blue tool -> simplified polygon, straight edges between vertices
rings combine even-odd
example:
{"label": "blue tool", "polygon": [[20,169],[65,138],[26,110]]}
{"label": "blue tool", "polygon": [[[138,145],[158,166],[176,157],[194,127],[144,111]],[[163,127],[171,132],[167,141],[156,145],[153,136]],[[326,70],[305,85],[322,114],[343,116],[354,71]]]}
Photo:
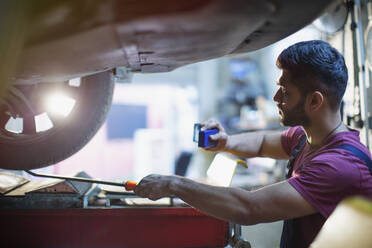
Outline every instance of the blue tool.
{"label": "blue tool", "polygon": [[197,124],[194,124],[194,130],[193,141],[198,143],[198,147],[212,147],[216,146],[218,142],[210,139],[210,136],[215,134],[219,132],[219,130],[217,129],[213,129],[201,130],[201,129],[203,125],[199,123],[195,123]]}

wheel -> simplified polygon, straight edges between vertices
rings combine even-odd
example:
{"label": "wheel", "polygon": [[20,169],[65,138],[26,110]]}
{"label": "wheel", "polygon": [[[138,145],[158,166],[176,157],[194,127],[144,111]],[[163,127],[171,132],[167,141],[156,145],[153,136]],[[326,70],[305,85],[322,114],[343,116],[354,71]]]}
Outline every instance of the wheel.
{"label": "wheel", "polygon": [[[107,71],[81,78],[80,81],[72,81],[61,83],[51,83],[39,84],[32,86],[18,86],[9,94],[10,98],[2,102],[9,103],[3,105],[0,114],[0,168],[6,169],[19,170],[31,169],[43,167],[54,164],[65,159],[80,150],[95,134],[104,122],[111,105],[114,86],[113,76],[111,71]],[[46,95],[61,91],[69,96],[69,99],[74,101],[72,109],[67,116],[63,117],[59,116],[42,103]],[[57,110],[62,110],[67,103],[58,106]],[[14,129],[18,124],[18,130]]]}

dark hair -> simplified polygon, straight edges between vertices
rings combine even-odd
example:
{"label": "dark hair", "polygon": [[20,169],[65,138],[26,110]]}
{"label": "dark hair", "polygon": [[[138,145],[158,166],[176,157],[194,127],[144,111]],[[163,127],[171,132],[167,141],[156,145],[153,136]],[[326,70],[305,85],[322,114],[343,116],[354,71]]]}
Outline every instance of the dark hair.
{"label": "dark hair", "polygon": [[278,56],[276,64],[278,68],[288,70],[295,80],[294,81],[299,90],[304,95],[313,91],[320,91],[328,98],[331,108],[335,110],[339,108],[346,89],[348,78],[347,68],[343,57],[336,49],[332,47],[326,42],[319,40],[312,40],[297,43],[282,51],[280,55]]}

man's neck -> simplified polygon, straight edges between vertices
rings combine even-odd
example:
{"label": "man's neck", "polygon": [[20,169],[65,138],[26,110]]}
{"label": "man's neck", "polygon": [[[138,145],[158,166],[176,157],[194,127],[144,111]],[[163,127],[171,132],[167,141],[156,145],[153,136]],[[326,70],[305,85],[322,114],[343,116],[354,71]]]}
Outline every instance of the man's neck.
{"label": "man's neck", "polygon": [[342,123],[340,114],[336,113],[338,114],[331,115],[326,118],[314,120],[312,120],[311,125],[307,127],[303,127],[304,130],[306,134],[308,143],[313,147],[318,147],[322,145],[326,139],[336,133],[341,131],[345,131],[346,128]]}

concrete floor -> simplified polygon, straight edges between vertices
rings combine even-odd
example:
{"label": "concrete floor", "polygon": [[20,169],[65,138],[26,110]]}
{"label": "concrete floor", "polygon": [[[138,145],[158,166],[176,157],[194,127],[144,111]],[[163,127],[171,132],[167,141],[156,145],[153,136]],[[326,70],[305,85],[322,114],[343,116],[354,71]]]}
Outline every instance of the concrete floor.
{"label": "concrete floor", "polygon": [[283,222],[278,220],[278,222],[259,224],[252,226],[242,226],[242,235],[245,240],[251,243],[252,248],[275,248],[279,247],[282,228]]}

